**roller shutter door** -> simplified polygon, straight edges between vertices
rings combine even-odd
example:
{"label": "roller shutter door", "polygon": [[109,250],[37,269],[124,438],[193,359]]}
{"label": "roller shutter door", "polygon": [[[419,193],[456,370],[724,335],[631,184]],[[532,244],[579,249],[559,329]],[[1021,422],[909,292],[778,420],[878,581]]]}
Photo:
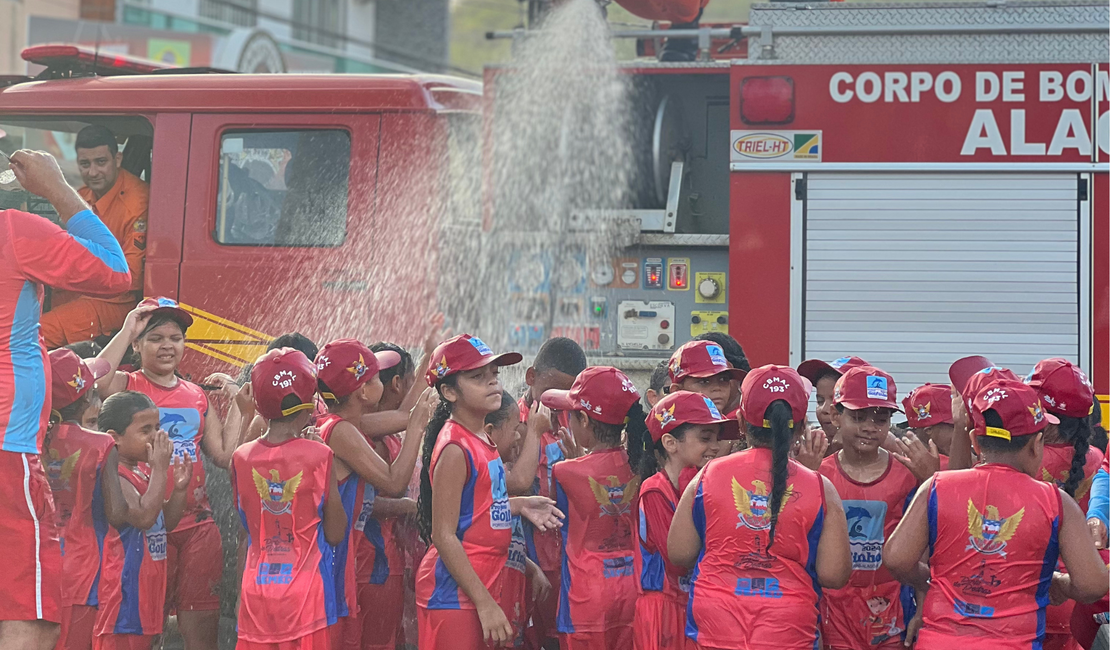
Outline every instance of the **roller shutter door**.
{"label": "roller shutter door", "polygon": [[947,368],[955,358],[978,353],[1023,375],[1042,357],[1060,356],[1082,363],[1081,326],[1085,301],[1081,301],[1081,255],[1079,178],[1073,174],[823,174],[808,174],[802,216],[804,237],[803,358],[833,359],[855,353],[894,375],[901,394],[926,381],[947,383]]}

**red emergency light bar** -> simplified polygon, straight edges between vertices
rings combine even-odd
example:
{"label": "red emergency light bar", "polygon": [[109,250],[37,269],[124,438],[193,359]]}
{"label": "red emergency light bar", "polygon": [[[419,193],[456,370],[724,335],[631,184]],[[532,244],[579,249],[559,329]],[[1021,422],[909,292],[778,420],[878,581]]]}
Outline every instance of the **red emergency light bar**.
{"label": "red emergency light bar", "polygon": [[97,52],[94,48],[65,44],[49,44],[29,47],[24,49],[21,55],[24,60],[47,68],[48,77],[53,78],[87,74],[106,76],[115,75],[150,74],[160,70],[176,68],[176,66],[125,55],[101,51]]}

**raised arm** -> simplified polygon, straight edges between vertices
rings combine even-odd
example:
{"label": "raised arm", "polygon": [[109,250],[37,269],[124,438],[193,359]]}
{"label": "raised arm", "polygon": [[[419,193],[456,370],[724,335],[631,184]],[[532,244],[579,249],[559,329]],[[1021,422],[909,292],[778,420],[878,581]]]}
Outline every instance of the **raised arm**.
{"label": "raised arm", "polygon": [[507,489],[510,495],[522,495],[531,494],[539,463],[540,441],[543,433],[551,429],[551,410],[536,401],[530,409],[527,430],[521,448],[520,453],[512,469],[508,471],[506,479]]}
{"label": "raised arm", "polygon": [[128,506],[128,510],[124,517],[124,523],[138,529],[147,530],[155,524],[164,505],[167,482],[163,477],[167,475],[173,447],[166,432],[158,431],[154,436],[153,442],[148,444],[148,458],[150,458],[150,474],[152,479],[145,493],[140,495],[135,487],[128,481],[120,481],[122,492]]}
{"label": "raised arm", "polygon": [[65,180],[53,156],[45,152],[21,150],[12,154],[10,165],[24,189],[51,202],[68,232],[39,216],[19,211],[10,211],[7,223],[9,232],[3,233],[10,242],[21,272],[27,279],[49,286],[91,295],[110,296],[128,291],[132,280],[122,248],[111,232]]}
{"label": "raised arm", "polygon": [[101,398],[106,398],[111,395],[126,389],[127,385],[127,374],[118,371],[118,367],[127,351],[135,340],[144,329],[156,307],[152,306],[145,306],[136,308],[129,312],[121,328],[96,357],[105,360],[110,363],[110,371],[95,383]]}
{"label": "raised arm", "polygon": [[423,397],[411,413],[401,450],[393,463],[389,464],[376,453],[367,440],[355,426],[347,422],[337,423],[328,443],[337,457],[345,463],[364,480],[373,485],[378,492],[386,496],[395,497],[404,496],[412,476],[423,435],[423,431],[431,411],[431,407],[439,397],[434,390],[427,389]]}

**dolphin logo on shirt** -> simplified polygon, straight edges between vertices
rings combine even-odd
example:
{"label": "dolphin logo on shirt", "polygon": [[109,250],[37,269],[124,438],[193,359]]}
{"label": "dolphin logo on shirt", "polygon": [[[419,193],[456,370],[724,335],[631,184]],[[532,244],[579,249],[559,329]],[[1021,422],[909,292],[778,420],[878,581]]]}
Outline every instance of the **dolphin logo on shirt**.
{"label": "dolphin logo on shirt", "polygon": [[[771,522],[768,491],[766,484],[762,481],[757,479],[752,481],[752,490],[746,490],[733,476],[732,485],[735,506],[738,512],[739,522],[736,527],[744,526],[752,530],[765,530],[770,528]],[[793,494],[793,486],[792,484],[786,488],[779,506],[778,511],[779,515]]]}
{"label": "dolphin logo on shirt", "polygon": [[284,481],[281,480],[278,471],[274,469],[269,470],[270,479],[266,478],[252,467],[252,477],[257,491],[261,499],[262,506],[271,514],[280,515],[290,512],[292,507],[292,502],[303,476],[303,471]]}
{"label": "dolphin logo on shirt", "polygon": [[968,521],[969,543],[967,550],[973,549],[981,553],[989,555],[998,554],[1005,558],[1004,549],[1015,533],[1024,515],[1024,507],[1009,517],[1001,517],[998,508],[992,505],[986,505],[985,514],[980,512],[969,498],[968,505]]}

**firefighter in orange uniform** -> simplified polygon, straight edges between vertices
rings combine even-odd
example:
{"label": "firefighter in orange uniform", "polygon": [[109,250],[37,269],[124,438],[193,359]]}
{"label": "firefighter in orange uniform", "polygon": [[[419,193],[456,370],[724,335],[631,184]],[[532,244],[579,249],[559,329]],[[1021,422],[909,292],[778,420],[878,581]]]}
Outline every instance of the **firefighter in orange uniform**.
{"label": "firefighter in orange uniform", "polygon": [[104,126],[92,125],[82,129],[75,140],[79,170],[85,185],[78,192],[110,230],[122,247],[132,278],[132,284],[128,292],[107,298],[98,298],[60,290],[53,291],[51,310],[41,317],[41,331],[48,349],[113,333],[119,330],[128,312],[133,309],[142,292],[149,190],[148,185],[136,176],[120,167],[122,158],[114,134]]}

